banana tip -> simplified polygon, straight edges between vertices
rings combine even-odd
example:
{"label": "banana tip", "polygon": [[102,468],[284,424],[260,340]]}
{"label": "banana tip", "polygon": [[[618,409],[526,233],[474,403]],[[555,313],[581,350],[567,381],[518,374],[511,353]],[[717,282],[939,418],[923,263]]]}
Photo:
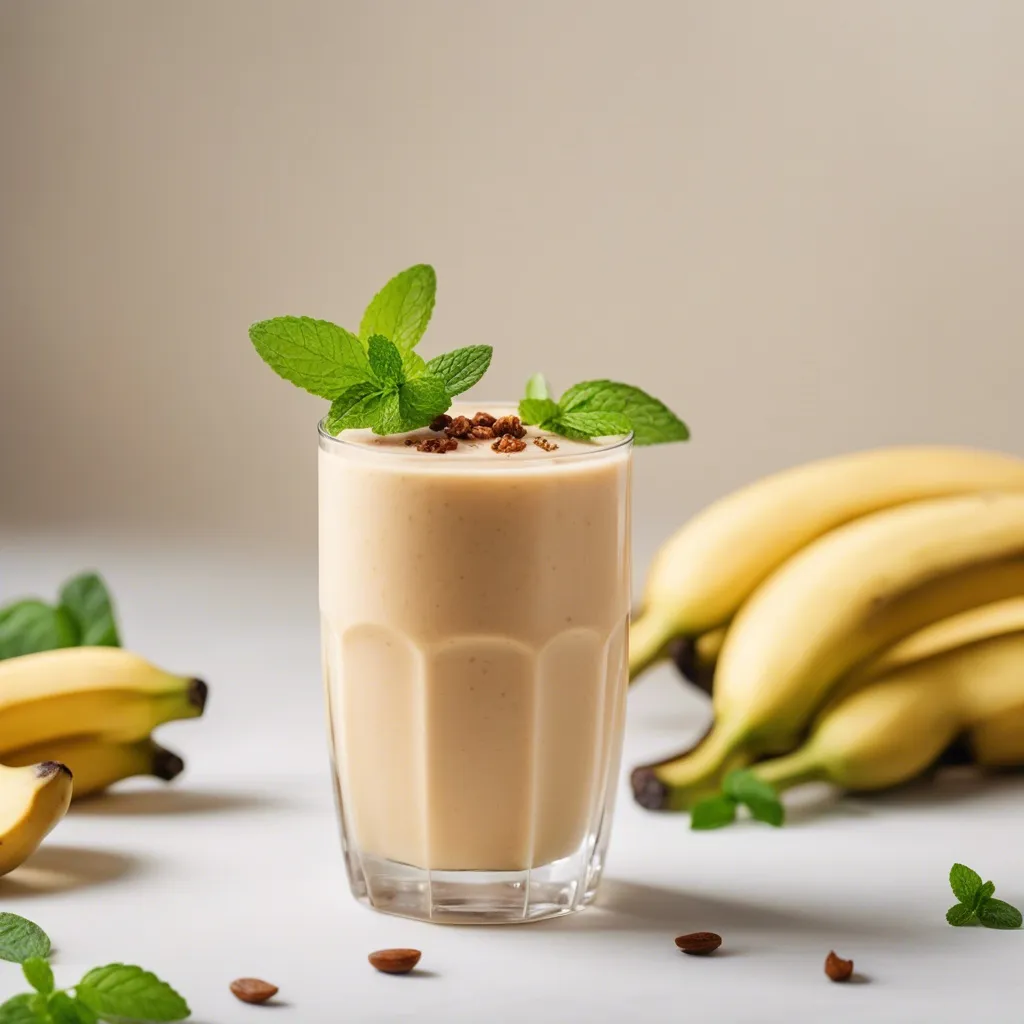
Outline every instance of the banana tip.
{"label": "banana tip", "polygon": [[661,810],[666,807],[669,789],[656,775],[653,769],[647,766],[635,768],[631,775],[631,781],[634,798],[639,805],[649,810]]}
{"label": "banana tip", "polygon": [[152,769],[153,774],[156,778],[166,781],[170,781],[177,777],[184,770],[185,764],[182,758],[171,751],[161,748],[155,752]]}
{"label": "banana tip", "polygon": [[192,678],[189,683],[188,699],[191,705],[197,709],[200,714],[204,711],[208,696],[209,688],[205,682],[197,678]]}
{"label": "banana tip", "polygon": [[41,779],[47,779],[59,774],[64,774],[70,778],[74,778],[71,770],[63,763],[56,761],[46,761],[36,765],[36,776]]}

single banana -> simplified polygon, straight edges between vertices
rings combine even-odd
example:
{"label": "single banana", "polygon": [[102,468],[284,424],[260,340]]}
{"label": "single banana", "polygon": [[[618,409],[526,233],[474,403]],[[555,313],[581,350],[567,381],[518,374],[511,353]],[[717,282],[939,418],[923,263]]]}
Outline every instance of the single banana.
{"label": "single banana", "polygon": [[91,736],[77,736],[47,742],[6,754],[4,758],[7,764],[14,766],[29,765],[40,761],[53,760],[66,764],[74,776],[73,800],[77,800],[97,793],[117,782],[134,776],[152,776],[168,782],[184,771],[184,762],[178,755],[160,746],[150,738],[125,743],[107,742]]}
{"label": "single banana", "polygon": [[697,636],[728,623],[755,589],[785,562],[817,538],[862,516],[911,501],[973,492],[1024,489],[1024,461],[1002,454],[956,447],[924,446],[886,448],[821,460],[771,475],[715,502],[680,529],[659,551],[648,575],[640,614],[630,626],[630,676],[634,677],[668,653],[669,642],[679,636]]}
{"label": "single banana", "polygon": [[1024,767],[1024,699],[1017,706],[978,723],[969,730],[966,737],[967,747],[974,762],[983,767]]}
{"label": "single banana", "polygon": [[0,765],[0,875],[8,873],[23,863],[38,847],[49,832],[64,816],[70,803],[72,792],[72,774],[65,765],[51,761],[24,767],[9,767]]}
{"label": "single banana", "polygon": [[0,760],[6,753],[72,735],[91,734],[110,742],[128,742],[146,737],[159,723],[202,715],[208,688],[199,680],[173,675],[154,667],[136,655],[118,648],[83,647],[56,650],[0,661]]}
{"label": "single banana", "polygon": [[633,780],[635,796],[646,806],[679,808],[718,788],[725,771],[751,763],[759,755],[792,750],[812,716],[841,677],[892,644],[929,624],[976,606],[1024,594],[1024,494],[982,494],[918,502],[866,516],[815,541],[779,569],[743,606],[726,635],[716,672],[714,698],[715,726],[697,748],[682,757],[636,770]]}
{"label": "single banana", "polygon": [[899,667],[856,691],[829,701],[818,717],[806,742],[796,752],[754,766],[755,774],[782,790],[805,781],[825,780],[850,790],[872,790],[890,787],[909,780],[931,766],[956,735],[968,729],[976,751],[980,734],[987,764],[1019,763],[1024,751],[1021,726],[1024,718],[1024,633],[1017,632],[986,639]]}

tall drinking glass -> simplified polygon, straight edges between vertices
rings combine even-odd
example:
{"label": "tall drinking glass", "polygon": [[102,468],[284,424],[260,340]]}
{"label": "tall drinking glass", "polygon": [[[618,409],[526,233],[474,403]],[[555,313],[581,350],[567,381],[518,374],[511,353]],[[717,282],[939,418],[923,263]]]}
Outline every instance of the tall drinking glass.
{"label": "tall drinking glass", "polygon": [[[368,431],[346,431],[337,439],[320,430],[320,599],[326,692],[335,784],[347,870],[354,895],[380,911],[445,923],[523,922],[569,913],[592,901],[603,867],[621,750],[626,689],[630,566],[631,436],[598,443],[552,437],[546,448],[531,442],[517,454],[496,454],[488,441],[468,442],[445,454],[420,452],[401,436],[377,437]],[[473,416],[472,407],[451,410]]]}

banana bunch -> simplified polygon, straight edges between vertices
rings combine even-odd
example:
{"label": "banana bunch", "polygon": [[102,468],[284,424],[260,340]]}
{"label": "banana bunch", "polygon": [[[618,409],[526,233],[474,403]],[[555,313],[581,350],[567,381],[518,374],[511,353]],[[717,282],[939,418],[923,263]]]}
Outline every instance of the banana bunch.
{"label": "banana bunch", "polygon": [[1024,461],[1004,455],[958,448],[920,447],[879,450],[825,460],[769,477],[712,505],[671,538],[654,561],[641,608],[630,629],[630,677],[671,656],[687,676],[712,693],[714,725],[693,750],[633,771],[636,800],[650,808],[684,809],[719,790],[728,771],[747,767],[780,789],[811,779],[825,779],[850,789],[875,789],[900,783],[931,766],[954,741],[963,740],[978,764],[1024,764]]}
{"label": "banana bunch", "polygon": [[164,672],[133,654],[115,647],[74,647],[0,660],[0,875],[12,870],[32,853],[67,810],[71,799],[97,792],[123,778],[149,774],[165,780],[175,777],[184,767],[181,758],[157,745],[149,736],[154,728],[168,721],[197,717],[203,713],[208,689],[202,681]]}

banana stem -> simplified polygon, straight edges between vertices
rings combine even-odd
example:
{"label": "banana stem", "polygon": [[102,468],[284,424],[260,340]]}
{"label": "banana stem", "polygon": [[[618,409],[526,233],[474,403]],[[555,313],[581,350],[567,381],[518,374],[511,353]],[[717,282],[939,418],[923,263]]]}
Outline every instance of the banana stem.
{"label": "banana stem", "polygon": [[827,770],[820,762],[812,748],[805,746],[790,754],[762,762],[756,765],[753,770],[757,776],[781,792],[808,782],[827,780]]}
{"label": "banana stem", "polygon": [[631,622],[629,633],[629,673],[631,682],[655,663],[668,655],[667,649],[669,642],[679,635],[679,629],[671,616],[648,608]]}

